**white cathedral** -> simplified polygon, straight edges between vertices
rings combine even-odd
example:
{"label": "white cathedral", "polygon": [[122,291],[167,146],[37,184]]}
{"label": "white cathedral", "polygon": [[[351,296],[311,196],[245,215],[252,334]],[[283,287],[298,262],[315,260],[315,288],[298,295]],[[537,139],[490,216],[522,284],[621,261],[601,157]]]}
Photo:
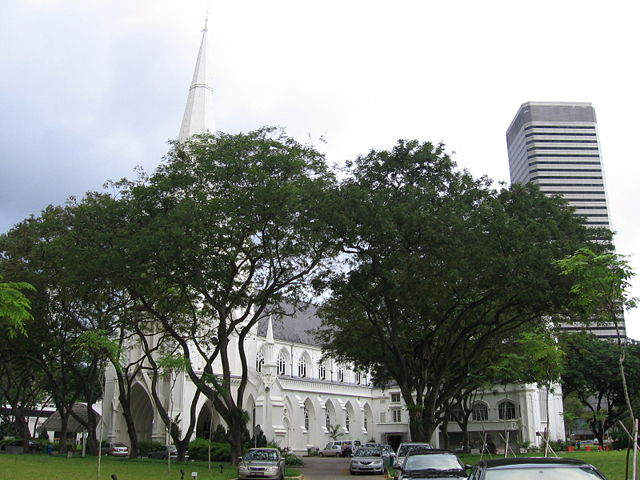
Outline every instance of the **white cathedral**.
{"label": "white cathedral", "polygon": [[[248,429],[252,436],[258,426],[269,440],[300,455],[313,448],[322,448],[330,439],[330,428],[339,424],[344,439],[388,443],[395,447],[401,442],[410,440],[408,417],[399,389],[391,386],[385,389],[373,387],[369,376],[350,367],[322,357],[322,352],[310,333],[320,322],[312,307],[304,311],[291,312],[292,316],[264,320],[256,326],[246,345],[249,362],[249,384],[245,392],[244,407],[249,414]],[[507,385],[480,393],[474,404],[469,429],[472,445],[490,439],[499,447],[504,447],[507,437],[512,447],[518,444],[541,445],[541,433],[548,427],[551,440],[565,440],[561,392],[558,385],[550,395],[548,420],[546,392],[535,385]],[[207,30],[205,26],[178,140],[206,131],[215,132],[213,113],[213,92],[207,69]],[[155,441],[165,444],[168,440],[166,427],[155,409],[150,392],[152,379],[141,373],[132,390],[132,409],[139,441]],[[157,389],[173,419],[179,415],[183,424],[190,424],[191,418],[190,407],[196,388],[186,374],[178,374],[177,378],[164,380],[158,383]],[[128,432],[119,401],[115,371],[107,370],[103,411],[103,440],[128,442]],[[208,437],[210,429],[224,423],[206,398],[201,397],[196,412],[196,427],[194,437]],[[450,445],[455,446],[463,440],[458,423],[450,422],[448,426]],[[142,351],[133,344],[126,352],[125,361],[141,357]],[[442,433],[437,430],[431,442],[436,446],[442,445]],[[237,355],[232,366],[240,374],[240,359]],[[195,367],[199,363],[194,351]],[[235,348],[233,341],[228,348]]]}

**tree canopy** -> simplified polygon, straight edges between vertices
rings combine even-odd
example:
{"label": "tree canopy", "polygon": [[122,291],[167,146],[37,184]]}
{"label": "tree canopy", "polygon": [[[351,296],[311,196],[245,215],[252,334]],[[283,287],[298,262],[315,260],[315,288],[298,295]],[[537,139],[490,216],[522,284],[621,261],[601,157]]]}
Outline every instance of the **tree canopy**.
{"label": "tree canopy", "polygon": [[346,259],[346,268],[327,274],[328,298],[320,311],[325,323],[317,333],[327,353],[373,371],[379,381],[396,380],[410,413],[412,438],[427,441],[443,416],[450,399],[483,367],[478,361],[524,330],[540,326],[567,312],[569,285],[555,262],[604,234],[586,228],[561,199],[546,197],[535,185],[515,185],[497,192],[487,178],[474,179],[468,172],[458,170],[441,145],[401,140],[391,151],[373,151],[348,165],[346,178],[341,185],[332,228]]}

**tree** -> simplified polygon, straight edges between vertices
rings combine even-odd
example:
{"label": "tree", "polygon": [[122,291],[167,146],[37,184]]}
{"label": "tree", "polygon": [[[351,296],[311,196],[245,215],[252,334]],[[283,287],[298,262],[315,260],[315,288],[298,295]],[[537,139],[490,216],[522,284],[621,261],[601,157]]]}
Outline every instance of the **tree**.
{"label": "tree", "polygon": [[[628,415],[625,408],[625,398],[618,361],[619,357],[618,345],[610,341],[602,340],[589,333],[568,333],[561,336],[561,345],[565,355],[565,365],[562,377],[563,394],[566,399],[570,395],[578,399],[589,414],[585,417],[595,437],[603,444],[606,432],[621,419]],[[640,385],[640,346],[631,343],[627,348],[627,353],[625,373],[632,388],[631,395],[639,393],[636,385]]]}
{"label": "tree", "polygon": [[555,383],[559,382],[563,369],[563,351],[559,348],[554,334],[542,328],[532,331],[524,331],[516,339],[512,348],[503,354],[497,365],[491,366],[497,379],[501,379],[501,383],[518,383],[522,384],[531,383],[536,383],[545,389],[545,404],[547,423],[544,434],[545,456],[547,456],[549,447],[549,397]]}
{"label": "tree", "polygon": [[[277,129],[266,128],[245,134],[231,135],[224,134],[196,136],[186,142],[174,144],[163,165],[145,183],[124,185],[122,195],[129,208],[127,246],[126,269],[121,276],[134,300],[181,349],[186,373],[200,392],[208,397],[229,427],[233,461],[240,457],[246,418],[243,402],[248,376],[245,340],[259,320],[270,312],[277,311],[282,300],[295,301],[308,277],[331,252],[332,242],[325,220],[331,208],[326,193],[333,181],[322,156],[313,148],[299,144]],[[236,355],[239,360],[240,378],[236,380],[232,368]],[[202,370],[196,369],[192,360],[195,355],[203,360]],[[219,363],[221,371],[214,371],[214,361]]]}
{"label": "tree", "polygon": [[391,379],[398,383],[409,412],[411,436],[414,440],[429,440],[438,424],[443,420],[448,403],[482,367],[478,361],[492,352],[499,352],[504,341],[566,310],[569,286],[554,262],[607,232],[588,231],[560,198],[548,198],[532,185],[516,185],[497,193],[486,178],[474,179],[469,173],[458,171],[442,145],[401,140],[391,151],[373,151],[347,165],[347,177],[341,185],[332,228],[348,263],[347,269],[327,273],[328,299],[320,310],[324,325],[317,334],[326,351],[341,360],[355,363],[357,368],[370,368],[381,384]]}
{"label": "tree", "polygon": [[[80,248],[77,224],[79,220],[77,203],[71,200],[66,207],[48,207],[37,217],[32,217],[15,226],[10,232],[2,237],[0,248],[3,254],[2,269],[15,278],[27,278],[37,288],[31,295],[35,321],[29,323],[28,336],[31,344],[22,355],[23,360],[34,363],[47,378],[48,386],[62,422],[61,438],[65,438],[68,418],[73,417],[87,429],[89,453],[98,453],[96,430],[98,416],[91,406],[102,397],[101,380],[105,362],[92,351],[83,349],[82,334],[96,330],[112,333],[128,300],[113,290],[96,271],[103,271],[92,256],[83,256],[87,249]],[[78,402],[86,402],[87,415],[79,416],[74,406]],[[61,450],[65,451],[66,443],[62,441]]]}
{"label": "tree", "polygon": [[573,280],[572,292],[574,296],[572,303],[582,309],[585,314],[584,318],[614,325],[617,333],[617,339],[619,354],[618,361],[621,385],[627,411],[627,416],[631,423],[627,429],[633,444],[633,478],[637,478],[637,450],[638,420],[634,412],[625,371],[626,345],[626,337],[622,336],[619,327],[619,319],[623,317],[623,310],[634,308],[638,301],[629,295],[630,286],[629,281],[632,277],[633,273],[625,257],[609,252],[597,252],[592,249],[585,247],[558,262],[564,273]]}

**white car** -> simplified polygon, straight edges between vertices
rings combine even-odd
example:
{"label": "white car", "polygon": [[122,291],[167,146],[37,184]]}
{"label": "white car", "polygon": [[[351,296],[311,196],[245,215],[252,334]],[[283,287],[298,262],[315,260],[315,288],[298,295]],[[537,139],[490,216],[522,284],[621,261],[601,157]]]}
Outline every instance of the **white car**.
{"label": "white car", "polygon": [[328,442],[324,448],[319,450],[318,454],[320,455],[318,456],[340,456],[342,453],[342,449],[341,445],[334,442]]}

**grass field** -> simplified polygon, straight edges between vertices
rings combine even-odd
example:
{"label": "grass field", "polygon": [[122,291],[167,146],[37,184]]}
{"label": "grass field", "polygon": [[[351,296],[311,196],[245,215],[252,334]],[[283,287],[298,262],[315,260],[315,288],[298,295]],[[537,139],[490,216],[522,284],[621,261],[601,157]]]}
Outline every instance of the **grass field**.
{"label": "grass field", "polygon": [[[624,480],[625,476],[625,469],[626,451],[593,451],[589,452],[581,451],[576,452],[559,452],[558,455],[563,457],[579,459],[587,462],[595,466],[610,480]],[[480,459],[480,455],[460,455],[461,459],[466,463],[471,464],[477,463]],[[543,456],[540,454],[532,454],[532,456]],[[493,456],[492,458],[501,458]],[[485,459],[488,458],[485,454]],[[629,478],[632,478],[630,473]]]}
{"label": "grass field", "polygon": [[[169,470],[166,461],[143,459],[121,459],[103,456],[100,480],[112,480],[111,474],[115,474],[119,480],[182,480],[181,468],[184,472],[183,480],[192,480],[192,472],[197,472],[197,480],[226,480],[236,477],[237,469],[227,464],[222,464],[224,470],[220,473],[220,462],[213,463],[210,471],[206,462],[172,463]],[[1,454],[0,459],[0,480],[96,480],[96,457],[76,457],[70,458],[54,455],[21,455]],[[601,470],[609,480],[624,480],[626,451],[602,452],[598,451],[588,452],[581,451],[569,453],[562,452],[561,456],[580,459],[592,464]],[[464,463],[473,464],[480,460],[480,455],[460,455]],[[287,468],[287,476],[299,475],[299,471]]]}
{"label": "grass field", "polygon": [[[109,457],[102,457],[100,480],[112,480],[111,474],[115,474],[119,480],[181,480],[182,474],[180,470],[184,470],[184,480],[192,480],[192,472],[197,472],[197,480],[225,480],[237,477],[237,469],[229,464],[222,464],[224,470],[220,474],[220,462],[212,462],[210,471],[206,462],[193,462],[179,463],[173,462],[169,471],[166,461],[146,459],[136,459],[132,460]],[[23,455],[1,454],[0,459],[0,480],[96,480],[96,469],[97,461],[96,457],[78,457],[68,458],[64,456],[50,455]],[[298,475],[299,471],[292,469],[286,469],[286,475]]]}

